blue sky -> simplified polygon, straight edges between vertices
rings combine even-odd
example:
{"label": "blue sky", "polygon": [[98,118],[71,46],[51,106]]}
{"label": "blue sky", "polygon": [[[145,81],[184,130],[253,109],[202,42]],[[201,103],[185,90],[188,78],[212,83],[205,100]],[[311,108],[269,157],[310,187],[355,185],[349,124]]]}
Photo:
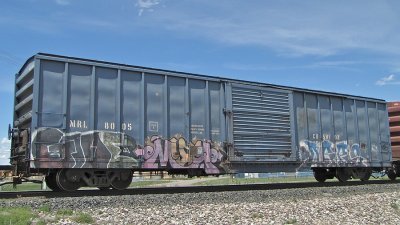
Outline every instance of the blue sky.
{"label": "blue sky", "polygon": [[3,159],[8,156],[7,125],[12,122],[13,89],[14,75],[28,58],[38,52],[43,52],[174,70],[314,89],[380,98],[391,101],[400,99],[400,1],[389,1],[358,0],[350,1],[297,1],[239,0],[158,0],[83,1],[77,0],[2,0],[0,6],[0,163],[8,161]]}

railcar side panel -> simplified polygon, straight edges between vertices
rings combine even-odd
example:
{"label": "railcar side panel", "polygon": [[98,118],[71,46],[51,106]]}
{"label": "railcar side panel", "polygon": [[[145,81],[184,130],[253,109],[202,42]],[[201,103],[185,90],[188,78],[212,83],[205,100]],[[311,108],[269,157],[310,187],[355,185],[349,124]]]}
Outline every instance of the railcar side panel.
{"label": "railcar side panel", "polygon": [[12,144],[12,162],[20,168],[42,170],[62,168],[103,169],[129,169],[143,171],[161,170],[177,173],[184,171],[201,171],[200,175],[215,175],[233,172],[254,172],[295,171],[313,168],[389,168],[392,160],[387,109],[383,100],[234,80],[102,62],[42,54],[38,54],[29,60],[16,77],[14,128]]}
{"label": "railcar side panel", "polygon": [[292,113],[291,109],[292,99],[292,91],[238,84],[233,84],[232,89],[233,117],[233,133],[235,150],[236,156],[241,156],[237,159],[241,161],[260,162],[287,161],[296,161],[296,152],[292,142],[292,130],[291,121]]}
{"label": "railcar side panel", "polygon": [[31,168],[128,168],[142,170],[171,170],[202,169],[207,174],[217,174],[229,172],[225,167],[227,159],[223,146],[225,131],[224,112],[224,87],[222,82],[204,80],[124,70],[122,69],[60,61],[40,60],[38,104],[37,124],[32,124],[32,134]]}
{"label": "railcar side panel", "polygon": [[387,117],[384,103],[375,102],[358,99],[345,98],[308,93],[304,93],[294,92],[294,104],[296,120],[297,134],[296,140],[299,151],[299,160],[303,162],[309,162],[314,167],[380,167],[390,166],[391,157],[390,152],[390,144],[387,130],[388,128]]}

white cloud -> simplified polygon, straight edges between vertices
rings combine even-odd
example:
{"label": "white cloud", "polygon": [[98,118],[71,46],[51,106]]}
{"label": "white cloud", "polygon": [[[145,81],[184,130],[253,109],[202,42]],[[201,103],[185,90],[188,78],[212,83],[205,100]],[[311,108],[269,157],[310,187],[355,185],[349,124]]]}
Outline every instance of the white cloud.
{"label": "white cloud", "polygon": [[394,74],[390,74],[392,75],[389,75],[380,79],[381,80],[376,81],[376,85],[380,86],[391,85],[399,85],[400,83],[400,81],[398,81],[397,82],[396,77]]}
{"label": "white cloud", "polygon": [[276,65],[272,63],[266,64],[243,64],[235,62],[236,63],[225,63],[223,66],[228,69],[236,70],[241,71],[272,71],[276,70],[299,69],[312,69],[331,68],[349,71],[358,71],[358,69],[352,67],[353,65],[362,64],[374,64],[378,63],[374,61],[375,62],[348,61],[319,61],[321,62],[310,63],[312,64],[294,65],[290,66],[286,65],[282,66],[283,65]]}
{"label": "white cloud", "polygon": [[[194,0],[186,2],[182,1],[177,2],[169,1],[168,6],[158,12],[153,21],[155,25],[186,35],[195,36],[220,42],[227,45],[250,45],[263,47],[276,51],[279,55],[294,57],[307,55],[320,56],[331,56],[355,50],[379,53],[400,55],[400,34],[397,28],[400,24],[397,14],[400,4],[391,2],[375,2],[371,1],[366,4],[362,1],[346,2],[346,5],[334,3],[314,1],[299,1],[288,6],[286,2],[272,1],[254,1],[250,3],[246,1],[223,0],[217,1]],[[152,4],[145,4],[141,9],[152,8]],[[358,9],[355,14],[353,8]]]}
{"label": "white cloud", "polygon": [[0,151],[8,151],[10,150],[11,140],[7,140],[9,139],[5,137],[4,136],[0,142]]}
{"label": "white cloud", "polygon": [[56,0],[56,3],[59,5],[65,6],[70,4],[70,1],[68,0]]}
{"label": "white cloud", "polygon": [[10,149],[11,141],[7,138],[5,137],[1,139],[0,144],[0,165],[8,164],[9,162],[10,153]]}
{"label": "white cloud", "polygon": [[159,4],[160,4],[161,0],[137,0],[137,4],[135,5],[139,8],[139,12],[138,15],[140,16],[142,15],[144,11],[153,11],[153,8]]}

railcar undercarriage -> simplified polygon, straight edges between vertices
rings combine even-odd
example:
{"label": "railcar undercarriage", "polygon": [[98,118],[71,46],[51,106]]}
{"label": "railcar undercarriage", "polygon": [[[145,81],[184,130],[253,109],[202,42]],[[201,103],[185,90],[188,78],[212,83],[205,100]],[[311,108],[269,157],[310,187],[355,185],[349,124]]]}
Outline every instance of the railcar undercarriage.
{"label": "railcar undercarriage", "polygon": [[45,180],[48,187],[54,191],[74,191],[82,187],[96,187],[101,190],[110,189],[123,190],[129,187],[132,182],[133,176],[133,172],[130,170],[114,169],[116,170],[99,170],[77,169],[60,169],[58,170],[50,170],[45,177]]}

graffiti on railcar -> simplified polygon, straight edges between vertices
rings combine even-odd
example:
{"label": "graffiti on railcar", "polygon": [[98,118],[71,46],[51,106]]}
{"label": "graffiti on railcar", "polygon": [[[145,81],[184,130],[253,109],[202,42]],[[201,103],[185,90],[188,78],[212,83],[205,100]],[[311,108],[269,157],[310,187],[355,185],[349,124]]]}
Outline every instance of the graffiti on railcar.
{"label": "graffiti on railcar", "polygon": [[[350,144],[346,141],[339,141],[333,142],[329,140],[318,141],[312,140],[302,140],[299,144],[299,158],[304,164],[309,162],[314,163],[322,162],[326,165],[331,166],[338,164],[344,163],[348,163],[355,164],[359,166],[367,166],[370,160],[368,156],[367,145],[362,143],[361,145],[357,143]],[[379,153],[378,146],[372,144],[371,148],[372,156],[373,157]]]}
{"label": "graffiti on railcar", "polygon": [[228,171],[226,164],[228,159],[227,155],[221,146],[221,144],[207,140],[199,140],[195,138],[190,143],[180,135],[177,135],[169,139],[164,139],[159,136],[154,136],[147,138],[145,148],[138,148],[135,153],[143,158],[142,168],[151,169],[162,168],[168,166],[173,169],[204,169],[206,174],[219,174]]}
{"label": "graffiti on railcar", "polygon": [[228,158],[221,144],[207,140],[202,140],[194,139],[190,142],[184,139],[181,135],[177,135],[169,139],[165,139],[159,136],[154,136],[147,138],[143,146],[137,144],[134,138],[123,133],[107,131],[96,131],[64,133],[62,130],[54,128],[40,128],[33,133],[32,150],[32,168],[125,168],[158,169],[203,169],[206,174],[220,174],[228,171],[226,166]]}
{"label": "graffiti on railcar", "polygon": [[311,161],[315,162],[318,161],[319,154],[319,150],[318,143],[314,141],[302,140],[304,141],[300,141],[299,147],[300,145],[300,152],[299,150],[300,155],[300,159],[303,161]]}
{"label": "graffiti on railcar", "polygon": [[138,161],[134,151],[137,148],[136,141],[131,137],[125,134],[116,132],[102,131],[75,132],[65,133],[59,129],[51,128],[40,128],[33,133],[32,144],[32,153],[31,158],[34,162],[33,167],[50,168],[120,168],[138,166]]}

